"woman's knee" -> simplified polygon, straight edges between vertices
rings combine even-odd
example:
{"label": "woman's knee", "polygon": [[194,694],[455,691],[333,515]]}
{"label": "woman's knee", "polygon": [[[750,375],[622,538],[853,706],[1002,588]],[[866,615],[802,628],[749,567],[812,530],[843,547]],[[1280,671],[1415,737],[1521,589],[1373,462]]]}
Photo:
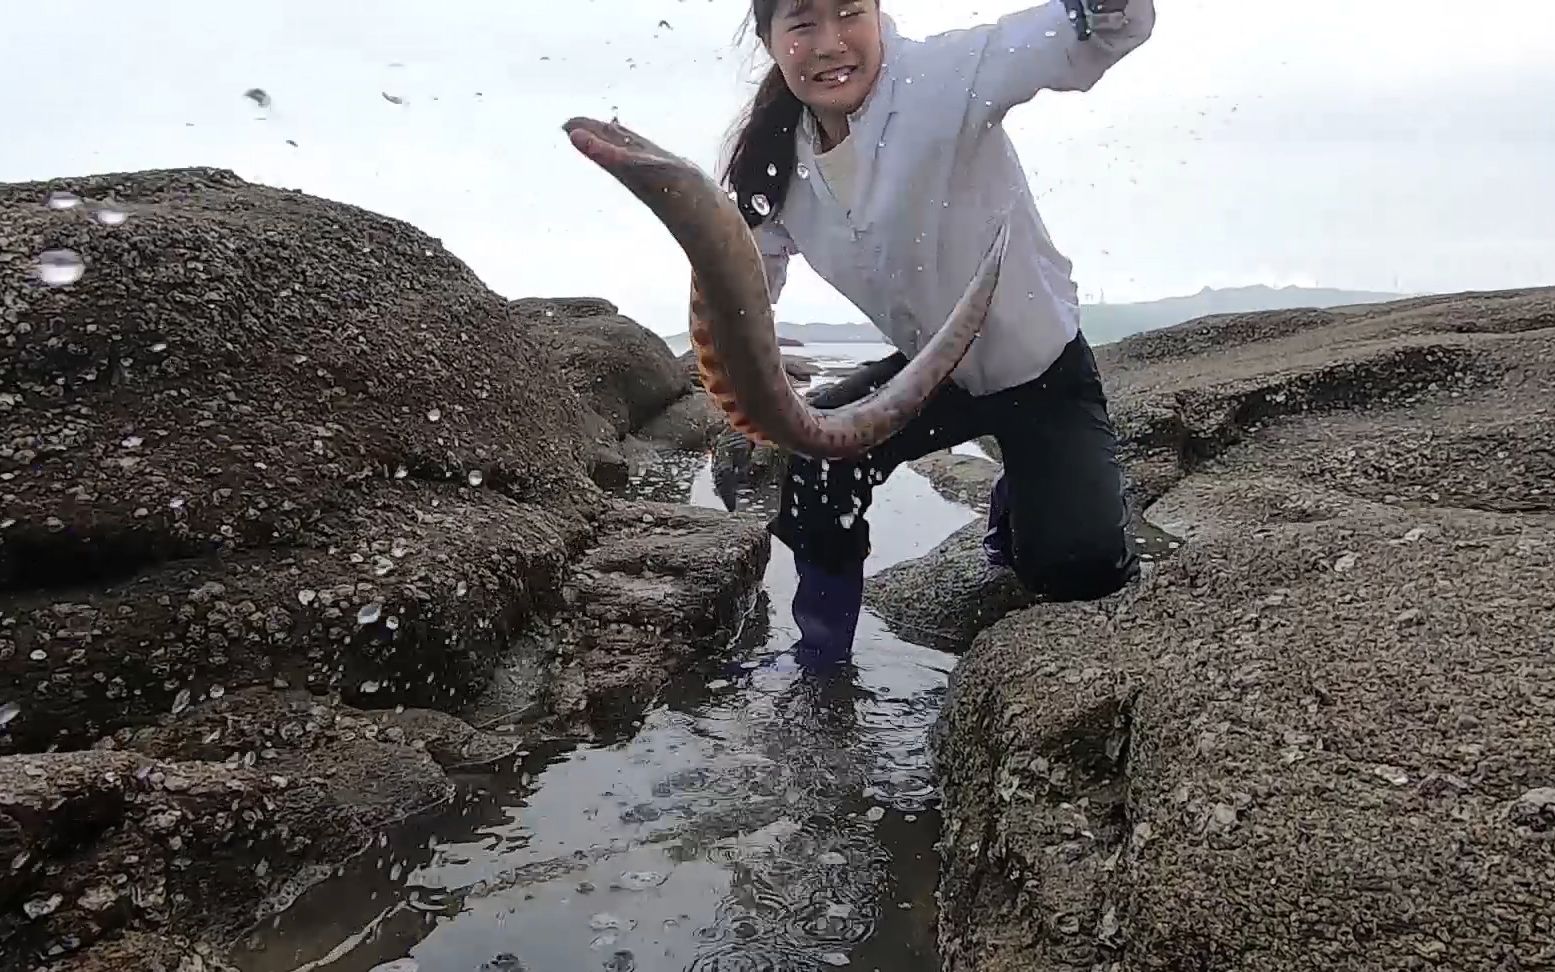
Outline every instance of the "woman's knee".
{"label": "woman's knee", "polygon": [[1115,537],[1110,535],[1089,546],[1058,551],[1037,547],[1017,545],[1014,557],[1014,571],[1028,591],[1046,601],[1060,602],[1097,600],[1119,592],[1138,577],[1141,564],[1125,530]]}

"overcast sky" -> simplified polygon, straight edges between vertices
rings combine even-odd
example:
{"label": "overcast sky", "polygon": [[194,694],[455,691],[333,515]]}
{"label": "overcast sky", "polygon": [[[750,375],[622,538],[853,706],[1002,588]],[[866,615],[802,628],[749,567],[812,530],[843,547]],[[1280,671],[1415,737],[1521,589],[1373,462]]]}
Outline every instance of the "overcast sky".
{"label": "overcast sky", "polygon": [[[52,0],[8,5],[0,38],[0,182],[162,166],[223,165],[247,178],[359,204],[412,222],[438,238],[505,296],[599,294],[662,334],[683,330],[686,260],[667,233],[635,198],[572,150],[558,126],[572,114],[612,115],[709,168],[763,61],[750,37],[738,43],[746,0],[376,0],[371,5],[312,0],[255,2]],[[1045,95],[1009,115],[1009,126],[1058,243],[1074,260],[1082,294],[1122,302],[1253,282],[1429,291],[1555,284],[1555,1],[1500,4],[1454,0],[1160,0],[1155,36],[1086,95]],[[989,19],[1025,5],[1019,0],[884,0],[904,32],[916,36]],[[800,264],[778,309],[789,320],[860,320],[853,307]],[[267,89],[274,103],[263,111],[242,96],[252,86]]]}

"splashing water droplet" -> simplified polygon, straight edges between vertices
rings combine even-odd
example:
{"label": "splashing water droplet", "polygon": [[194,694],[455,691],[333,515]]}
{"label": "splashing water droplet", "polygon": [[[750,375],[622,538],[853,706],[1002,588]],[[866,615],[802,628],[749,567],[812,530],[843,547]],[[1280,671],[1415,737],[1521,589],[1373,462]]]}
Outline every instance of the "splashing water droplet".
{"label": "splashing water droplet", "polygon": [[67,249],[47,250],[39,256],[37,266],[37,275],[44,284],[53,287],[70,285],[82,278],[85,268],[84,261],[75,251]]}
{"label": "splashing water droplet", "polygon": [[408,469],[403,465],[398,465],[393,474],[395,479],[404,479],[408,474]]}
{"label": "splashing water droplet", "polygon": [[46,204],[49,208],[59,210],[75,208],[80,205],[81,201],[79,197],[73,193],[66,191],[54,191],[48,196]]}
{"label": "splashing water droplet", "polygon": [[802,179],[807,179],[809,176],[809,168],[802,163],[796,164],[796,174]]}
{"label": "splashing water droplet", "polygon": [[383,606],[381,602],[374,601],[360,608],[357,615],[357,620],[359,624],[366,625],[375,623],[381,615]]}
{"label": "splashing water droplet", "polygon": [[300,603],[305,606],[312,604],[316,599],[317,595],[316,592],[310,589],[304,589],[299,591],[297,596]]}
{"label": "splashing water droplet", "polygon": [[441,410],[435,407],[428,411],[426,416],[429,422],[436,422],[440,421],[441,415]]}
{"label": "splashing water droplet", "polygon": [[775,164],[769,163],[766,170],[768,176],[775,177],[778,172],[778,170]]}
{"label": "splashing water droplet", "polygon": [[3,727],[16,719],[22,711],[20,706],[14,702],[8,702],[0,706],[0,727]]}
{"label": "splashing water droplet", "polygon": [[96,210],[95,217],[98,222],[105,226],[116,226],[121,225],[130,217],[126,211],[106,207]]}
{"label": "splashing water droplet", "polygon": [[479,470],[471,470],[467,476],[467,480],[470,486],[475,487],[480,486],[483,481],[483,473]]}
{"label": "splashing water droplet", "polygon": [[361,683],[359,687],[360,691],[365,694],[372,694],[378,692],[381,686],[380,682],[373,680],[369,680]]}
{"label": "splashing water droplet", "polygon": [[765,216],[770,214],[771,210],[771,205],[767,198],[762,194],[754,194],[751,199],[752,208],[760,215]]}

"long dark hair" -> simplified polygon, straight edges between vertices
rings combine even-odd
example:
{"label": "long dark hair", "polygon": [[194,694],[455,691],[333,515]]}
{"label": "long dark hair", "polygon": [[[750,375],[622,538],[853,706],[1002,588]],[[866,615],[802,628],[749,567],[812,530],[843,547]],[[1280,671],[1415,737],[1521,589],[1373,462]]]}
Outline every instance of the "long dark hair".
{"label": "long dark hair", "polygon": [[[788,86],[779,66],[774,64],[762,80],[733,141],[733,148],[722,176],[725,185],[736,194],[735,200],[750,227],[754,228],[780,210],[797,163],[796,134],[805,106]],[[779,0],[752,0],[751,20],[763,44],[770,44],[771,23]],[[752,201],[759,196],[765,198],[767,205],[758,209]]]}

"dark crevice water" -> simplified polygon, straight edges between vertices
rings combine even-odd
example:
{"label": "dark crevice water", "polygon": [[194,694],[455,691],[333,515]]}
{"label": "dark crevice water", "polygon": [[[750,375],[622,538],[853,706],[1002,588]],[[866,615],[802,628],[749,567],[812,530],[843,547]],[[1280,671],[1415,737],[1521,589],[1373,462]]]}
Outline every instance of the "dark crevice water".
{"label": "dark crevice water", "polygon": [[[233,958],[247,972],[418,970],[705,972],[806,972],[836,968],[909,972],[936,970],[937,797],[927,746],[954,656],[897,640],[867,610],[861,619],[853,666],[827,678],[794,669],[785,652],[797,635],[788,612],[795,578],[788,550],[774,542],[760,612],[720,679],[681,686],[616,738],[534,752],[511,764],[459,775],[457,803],[386,833],[378,845],[256,928]],[[976,514],[941,498],[923,477],[904,467],[878,490],[870,515],[876,540],[867,571],[923,554]],[[653,469],[633,486],[637,495],[718,507],[705,459],[694,459]]]}

